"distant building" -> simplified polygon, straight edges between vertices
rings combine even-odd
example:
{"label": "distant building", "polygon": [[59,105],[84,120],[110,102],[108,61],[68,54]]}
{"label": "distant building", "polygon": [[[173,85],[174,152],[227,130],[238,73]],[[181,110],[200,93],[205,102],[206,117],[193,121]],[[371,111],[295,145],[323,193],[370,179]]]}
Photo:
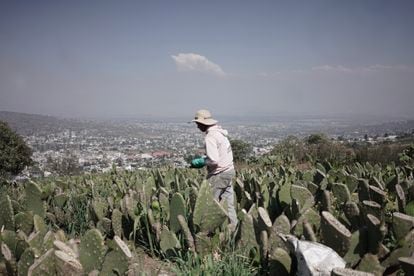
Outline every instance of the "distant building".
{"label": "distant building", "polygon": [[147,153],[143,153],[142,155],[141,153],[141,158],[144,159],[151,159],[154,157],[152,155]]}
{"label": "distant building", "polygon": [[165,151],[157,151],[152,153],[152,157],[157,158],[167,157],[171,157],[172,155],[172,153]]}

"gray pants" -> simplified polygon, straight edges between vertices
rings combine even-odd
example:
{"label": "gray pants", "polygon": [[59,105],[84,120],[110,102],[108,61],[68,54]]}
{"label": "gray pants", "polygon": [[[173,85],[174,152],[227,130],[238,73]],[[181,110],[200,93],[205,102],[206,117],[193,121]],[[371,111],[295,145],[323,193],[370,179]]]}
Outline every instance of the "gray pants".
{"label": "gray pants", "polygon": [[232,170],[213,175],[207,178],[212,188],[214,198],[219,201],[226,200],[228,207],[228,214],[231,224],[236,225],[238,221],[234,205],[234,191],[232,185],[232,180],[235,176],[235,170]]}

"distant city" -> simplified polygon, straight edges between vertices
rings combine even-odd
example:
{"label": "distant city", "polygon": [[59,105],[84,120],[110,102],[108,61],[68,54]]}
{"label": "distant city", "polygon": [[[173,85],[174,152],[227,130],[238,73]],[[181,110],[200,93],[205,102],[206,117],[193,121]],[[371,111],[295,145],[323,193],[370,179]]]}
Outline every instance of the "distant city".
{"label": "distant city", "polygon": [[[0,120],[8,122],[11,127],[21,135],[33,150],[33,159],[36,164],[31,170],[25,170],[23,177],[49,176],[58,173],[52,169],[58,164],[63,164],[84,173],[104,172],[111,170],[114,166],[120,169],[131,170],[142,169],[159,166],[165,166],[184,167],[188,166],[188,157],[203,154],[203,134],[191,123],[181,120],[115,119],[115,120],[65,119],[47,116],[0,111]],[[239,139],[251,144],[253,148],[253,156],[259,156],[269,152],[280,140],[290,136],[304,137],[313,133],[324,133],[333,139],[344,141],[367,141],[392,140],[402,135],[412,134],[414,130],[414,120],[401,119],[383,120],[357,120],[351,117],[324,118],[320,117],[289,117],[277,118],[268,117],[260,119],[223,118],[220,122],[223,128],[228,130],[231,139]]]}

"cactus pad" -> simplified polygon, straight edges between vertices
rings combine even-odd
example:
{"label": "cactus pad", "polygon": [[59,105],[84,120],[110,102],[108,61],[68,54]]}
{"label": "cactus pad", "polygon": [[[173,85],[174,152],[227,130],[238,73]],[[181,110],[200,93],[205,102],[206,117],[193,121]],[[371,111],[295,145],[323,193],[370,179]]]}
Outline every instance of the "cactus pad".
{"label": "cactus pad", "polygon": [[35,214],[43,218],[45,217],[45,211],[42,199],[42,192],[38,185],[34,182],[33,181],[29,181],[26,186],[24,192],[24,209],[32,211],[34,215]]}
{"label": "cactus pad", "polygon": [[394,234],[397,240],[399,240],[405,237],[410,230],[414,227],[414,217],[401,213],[395,212],[394,214],[393,212],[392,225]]}
{"label": "cactus pad", "polygon": [[212,245],[211,240],[208,236],[208,233],[204,232],[200,232],[195,235],[195,240],[196,250],[198,254],[204,255],[212,252]]}
{"label": "cactus pad", "polygon": [[381,205],[374,201],[368,201],[366,200],[362,202],[363,209],[365,213],[365,215],[369,214],[373,215],[381,220],[382,220],[383,216],[384,216],[383,211],[383,207],[382,209]]}
{"label": "cactus pad", "polygon": [[75,258],[77,258],[77,254],[75,252],[71,247],[67,245],[63,242],[58,240],[55,240],[53,243],[55,249],[61,251],[65,252],[66,254]]}
{"label": "cactus pad", "polygon": [[115,246],[116,244],[116,250],[118,250],[126,257],[124,258],[130,259],[132,256],[132,254],[126,243],[118,236],[114,236]]}
{"label": "cactus pad", "polygon": [[355,267],[355,266],[366,252],[367,251],[368,243],[366,236],[366,231],[363,229],[356,231],[352,234],[349,250],[343,258],[350,267]]}
{"label": "cactus pad", "polygon": [[314,229],[316,230],[320,228],[320,223],[321,219],[319,213],[314,210],[311,208],[307,210],[298,218],[298,219],[296,224],[294,230],[295,235],[300,236],[303,234],[303,223],[306,222]]}
{"label": "cactus pad", "polygon": [[368,235],[368,248],[370,253],[374,254],[378,254],[380,250],[382,243],[382,241],[385,235],[385,227],[382,225],[380,220],[374,216],[370,214],[367,215]]}
{"label": "cactus pad", "polygon": [[274,222],[272,226],[270,235],[269,236],[271,250],[275,249],[279,247],[284,248],[286,248],[286,245],[284,241],[280,238],[279,234],[289,234],[290,232],[290,228],[291,228],[289,219],[283,214],[279,216],[278,216]]}
{"label": "cactus pad", "polygon": [[55,256],[56,268],[58,275],[82,275],[83,269],[81,263],[74,257],[70,255],[63,251],[58,250],[54,252]]}
{"label": "cactus pad", "polygon": [[370,187],[369,185],[369,190],[371,199],[381,205],[384,205],[386,201],[387,196],[386,192],[385,192],[379,188],[375,186],[371,185]]}
{"label": "cactus pad", "polygon": [[290,256],[288,252],[281,248],[276,248],[270,252],[269,257],[269,269],[270,275],[282,275],[280,276],[286,275],[286,276],[290,275],[292,261]]}
{"label": "cactus pad", "polygon": [[331,214],[329,212],[323,211],[322,214],[321,226],[322,236],[324,243],[333,249],[341,256],[345,255],[349,249],[352,235],[348,229],[342,224]]}
{"label": "cactus pad", "polygon": [[301,209],[300,208],[300,212],[303,212],[314,205],[314,198],[312,194],[306,187],[295,185],[291,185],[290,194],[291,192],[291,197],[293,200],[297,200]]}
{"label": "cactus pad", "polygon": [[346,185],[342,183],[333,183],[332,186],[332,192],[335,197],[340,203],[344,203],[350,200],[351,199],[350,192],[347,185]]}
{"label": "cactus pad", "polygon": [[28,270],[28,276],[35,276],[52,275],[56,275],[55,262],[54,253],[54,249],[51,249],[44,254],[31,265]]}
{"label": "cactus pad", "polygon": [[81,240],[79,251],[79,258],[85,272],[87,273],[95,269],[100,269],[106,252],[102,235],[97,229],[91,229],[85,233]]}
{"label": "cactus pad", "polygon": [[128,270],[128,261],[125,257],[121,252],[117,250],[113,250],[106,254],[104,261],[102,265],[102,269],[99,274],[100,275],[124,275],[127,270]]}
{"label": "cactus pad", "polygon": [[161,234],[160,241],[160,247],[163,252],[166,253],[170,250],[174,250],[179,248],[181,247],[179,242],[174,232],[173,232],[169,230],[166,227],[162,230]]}
{"label": "cactus pad", "polygon": [[211,232],[216,228],[220,226],[227,218],[227,214],[223,207],[214,199],[210,186],[207,181],[204,181],[201,186],[198,195],[193,215],[193,223],[199,226],[200,231],[204,231]]}
{"label": "cactus pad", "polygon": [[398,259],[401,265],[402,270],[404,271],[405,275],[414,275],[414,257],[401,257]]}
{"label": "cactus pad", "polygon": [[28,235],[32,232],[34,224],[33,220],[33,216],[31,213],[27,212],[20,212],[15,215],[15,224],[16,230],[20,230],[24,232],[27,236]]}
{"label": "cactus pad", "polygon": [[344,209],[344,213],[346,217],[351,224],[352,229],[358,229],[360,225],[360,211],[358,206],[355,202],[351,201],[349,201],[345,203]]}
{"label": "cactus pad", "polygon": [[250,214],[246,213],[244,209],[241,211],[244,212],[244,216],[242,218],[240,228],[240,238],[238,243],[238,247],[248,251],[252,248],[254,248],[258,249],[258,245],[255,232],[253,220],[252,216]]}
{"label": "cactus pad", "polygon": [[114,234],[120,237],[124,236],[123,235],[122,220],[122,212],[117,209],[114,209],[112,213],[111,221]]}
{"label": "cactus pad", "polygon": [[365,254],[358,266],[357,269],[361,271],[368,272],[372,273],[377,276],[383,275],[384,271],[385,271],[384,266],[383,268],[378,260],[378,256],[367,253],[368,254]]}
{"label": "cactus pad", "polygon": [[179,193],[175,193],[172,197],[169,207],[170,207],[170,221],[169,226],[170,224],[170,230],[176,233],[177,232],[181,229],[180,225],[177,218],[178,215],[186,216],[186,212],[185,203],[183,196]]}
{"label": "cactus pad", "polygon": [[27,248],[23,253],[20,258],[17,265],[18,271],[18,275],[21,276],[26,276],[28,273],[29,267],[34,263],[35,259],[35,253],[31,248]]}
{"label": "cactus pad", "polygon": [[263,207],[259,207],[258,210],[258,215],[259,229],[261,230],[265,230],[270,233],[270,230],[272,226],[272,223],[268,213]]}
{"label": "cactus pad", "polygon": [[195,247],[193,235],[192,234],[185,219],[182,215],[178,215],[177,218],[184,235],[187,245],[190,251],[195,251]]}
{"label": "cactus pad", "polygon": [[413,200],[408,203],[406,205],[404,209],[405,213],[410,216],[414,216],[414,200]]}
{"label": "cactus pad", "polygon": [[331,276],[375,276],[374,274],[367,272],[360,271],[354,270],[347,268],[334,268],[331,273]]}
{"label": "cactus pad", "polygon": [[13,209],[11,201],[9,196],[3,193],[0,197],[0,229],[5,229],[13,231],[15,230],[15,221]]}
{"label": "cactus pad", "polygon": [[99,200],[94,200],[91,205],[91,209],[93,216],[93,218],[96,220],[94,221],[99,221],[106,217],[108,206],[107,202],[101,199]]}

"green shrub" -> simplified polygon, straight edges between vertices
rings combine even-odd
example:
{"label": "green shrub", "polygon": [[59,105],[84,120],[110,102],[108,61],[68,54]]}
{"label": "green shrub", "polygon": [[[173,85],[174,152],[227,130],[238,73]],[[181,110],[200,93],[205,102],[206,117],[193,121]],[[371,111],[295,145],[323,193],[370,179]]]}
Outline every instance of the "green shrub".
{"label": "green shrub", "polygon": [[402,144],[394,143],[383,143],[372,145],[367,143],[358,144],[354,145],[354,149],[356,157],[356,161],[362,163],[368,162],[374,164],[378,163],[383,165],[392,163],[393,162],[399,165],[400,161],[400,154],[406,146]]}
{"label": "green shrub", "polygon": [[10,128],[6,122],[0,121],[0,178],[6,179],[19,174],[25,167],[30,165],[34,162],[31,160],[32,151],[26,144],[22,137],[20,136]]}
{"label": "green shrub", "polygon": [[323,134],[313,134],[303,139],[301,139],[294,136],[290,136],[278,143],[271,152],[272,155],[276,155],[282,157],[283,160],[288,161],[292,161],[293,163],[316,162],[328,161],[333,164],[340,164],[352,162],[354,161],[355,157],[353,150],[342,143],[338,141],[333,141]]}
{"label": "green shrub", "polygon": [[290,164],[299,164],[307,162],[315,163],[319,162],[321,163],[327,161],[334,165],[349,165],[356,162],[378,164],[384,165],[392,163],[404,165],[414,161],[414,146],[396,142],[383,142],[376,144],[372,144],[365,142],[359,142],[349,143],[338,140],[332,140],[323,134],[312,134],[309,136],[301,139],[294,136],[290,136],[276,144],[269,154],[277,156],[282,160]]}
{"label": "green shrub", "polygon": [[194,254],[190,252],[188,252],[175,260],[176,268],[174,272],[178,275],[198,275],[202,276],[213,275],[232,275],[236,276],[251,275],[258,275],[258,269],[252,265],[251,260],[235,251],[229,251],[227,252],[215,253],[209,254],[203,257]]}
{"label": "green shrub", "polygon": [[231,139],[230,141],[233,154],[234,161],[237,162],[245,161],[251,156],[252,152],[252,145],[242,140],[236,139]]}

